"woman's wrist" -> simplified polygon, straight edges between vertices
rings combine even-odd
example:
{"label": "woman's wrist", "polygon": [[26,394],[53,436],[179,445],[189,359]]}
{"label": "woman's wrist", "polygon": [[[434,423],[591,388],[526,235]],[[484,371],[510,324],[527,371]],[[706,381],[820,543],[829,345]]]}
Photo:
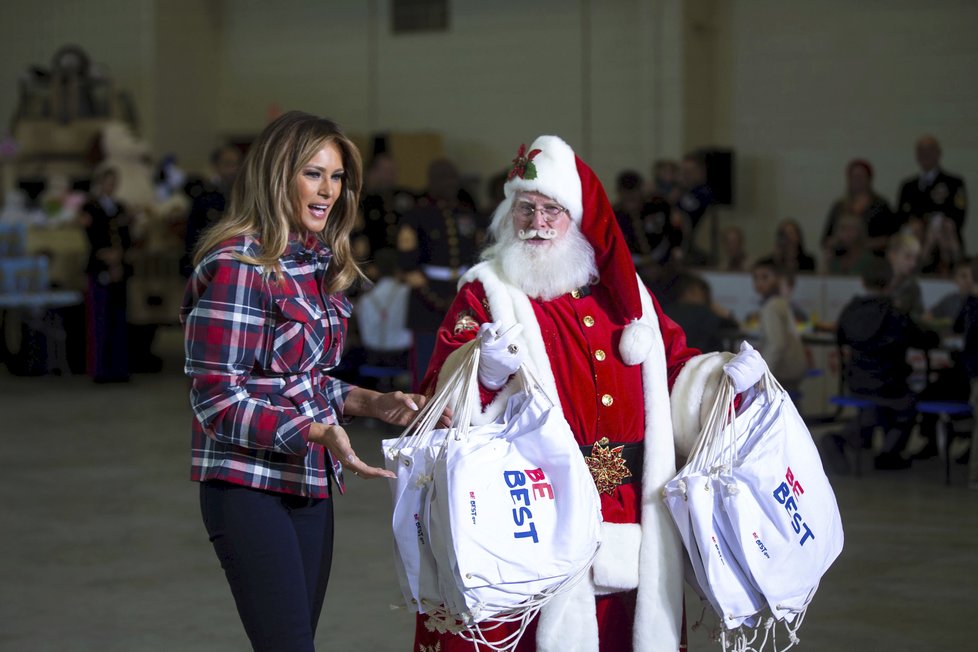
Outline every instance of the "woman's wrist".
{"label": "woman's wrist", "polygon": [[345,398],[343,409],[343,414],[347,417],[360,416],[365,417],[374,416],[375,411],[374,406],[376,400],[381,394],[373,390],[366,389],[358,386],[352,389]]}

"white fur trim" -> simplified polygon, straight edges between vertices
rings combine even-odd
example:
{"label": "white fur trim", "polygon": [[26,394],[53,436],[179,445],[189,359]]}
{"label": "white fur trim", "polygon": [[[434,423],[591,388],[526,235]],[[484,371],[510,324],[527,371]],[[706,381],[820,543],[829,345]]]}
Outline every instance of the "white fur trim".
{"label": "white fur trim", "polygon": [[708,353],[694,358],[688,361],[678,376],[673,386],[671,408],[677,452],[684,458],[688,456],[699,436],[723,374],[723,365],[734,356],[729,353]]}
{"label": "white fur trim", "polygon": [[541,611],[538,620],[536,647],[538,652],[598,652],[599,642],[593,587],[586,577],[569,590],[551,599]]}
{"label": "white fur trim", "polygon": [[630,323],[624,328],[619,345],[619,350],[626,365],[636,365],[644,362],[648,356],[655,340],[654,334],[649,326],[636,319]]}
{"label": "white fur trim", "polygon": [[640,524],[621,524],[604,522],[601,527],[601,544],[591,570],[596,594],[604,594],[632,590],[637,588],[639,579],[639,553],[642,536]]}
{"label": "white fur trim", "polygon": [[635,652],[673,652],[678,649],[681,635],[683,584],[682,548],[678,533],[661,496],[663,485],[675,476],[676,469],[665,350],[658,318],[650,295],[636,274],[643,306],[642,322],[649,326],[654,340],[642,369],[646,427],[644,443],[644,463],[642,489],[640,564],[635,619],[633,629],[633,648]]}

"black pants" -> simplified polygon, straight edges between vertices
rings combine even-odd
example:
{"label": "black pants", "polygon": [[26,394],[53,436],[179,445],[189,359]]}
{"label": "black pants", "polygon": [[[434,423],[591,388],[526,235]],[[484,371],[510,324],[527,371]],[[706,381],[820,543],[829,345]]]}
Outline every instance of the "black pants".
{"label": "black pants", "polygon": [[200,484],[201,511],[208,534],[227,577],[242,622],[255,652],[313,652],[314,639],[330,573],[333,542],[333,507],[331,499],[310,499],[262,491],[217,481],[208,481]]}

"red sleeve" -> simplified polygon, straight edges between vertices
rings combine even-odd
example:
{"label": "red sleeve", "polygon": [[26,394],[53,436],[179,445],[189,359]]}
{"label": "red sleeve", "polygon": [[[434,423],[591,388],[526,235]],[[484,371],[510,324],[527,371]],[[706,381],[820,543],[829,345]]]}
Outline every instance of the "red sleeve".
{"label": "red sleeve", "polygon": [[664,313],[657,299],[650,293],[658,319],[660,329],[664,343],[668,382],[670,391],[676,379],[686,363],[692,358],[701,354],[699,350],[688,346],[685,334],[681,327]]}
{"label": "red sleeve", "polygon": [[[452,303],[437,333],[436,344],[421,386],[421,392],[430,397],[434,392],[441,369],[449,355],[463,345],[475,339],[482,324],[492,322],[493,319],[489,311],[485,291],[481,283],[477,281],[462,286]],[[480,394],[483,406],[488,405],[498,392],[488,390],[480,386]]]}
{"label": "red sleeve", "polygon": [[[659,321],[664,343],[669,387],[671,392],[673,384],[686,363],[693,357],[701,354],[700,350],[687,346],[685,334],[681,327],[668,317],[662,310],[656,298],[650,293]],[[743,394],[738,394],[734,400],[734,410],[739,410],[743,400]]]}

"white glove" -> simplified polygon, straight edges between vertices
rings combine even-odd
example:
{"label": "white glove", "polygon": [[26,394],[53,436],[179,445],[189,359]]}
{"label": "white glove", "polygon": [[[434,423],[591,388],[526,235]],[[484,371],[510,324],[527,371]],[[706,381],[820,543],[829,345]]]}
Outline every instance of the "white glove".
{"label": "white glove", "polygon": [[743,341],[739,353],[723,366],[723,370],[731,380],[738,395],[754,386],[767,372],[768,368],[760,353],[753,348],[747,341]]}
{"label": "white glove", "polygon": [[516,343],[516,339],[523,329],[522,324],[517,324],[507,330],[501,322],[482,324],[479,330],[480,344],[480,357],[478,373],[478,380],[482,385],[491,390],[498,390],[504,385],[512,374],[516,372],[525,359],[525,349]]}

